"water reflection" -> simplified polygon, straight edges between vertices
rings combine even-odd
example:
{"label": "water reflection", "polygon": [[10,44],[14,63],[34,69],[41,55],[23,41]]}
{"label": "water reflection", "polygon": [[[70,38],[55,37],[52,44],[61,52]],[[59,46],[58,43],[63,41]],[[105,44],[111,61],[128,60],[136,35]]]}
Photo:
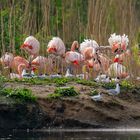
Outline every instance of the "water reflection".
{"label": "water reflection", "polygon": [[0,140],[5,140],[9,139],[10,140],[140,140],[140,132],[120,132],[122,131],[117,132],[113,131],[114,132],[108,131],[89,131],[74,131],[76,132],[68,131],[67,132],[61,131],[40,131],[36,132],[18,131],[14,132],[8,131],[1,131],[0,134]]}

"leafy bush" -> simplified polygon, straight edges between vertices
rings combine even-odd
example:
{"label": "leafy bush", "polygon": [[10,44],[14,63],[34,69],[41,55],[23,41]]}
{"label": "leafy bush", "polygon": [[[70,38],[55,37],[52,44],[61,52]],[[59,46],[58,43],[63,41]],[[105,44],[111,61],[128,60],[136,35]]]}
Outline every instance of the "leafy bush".
{"label": "leafy bush", "polygon": [[113,82],[109,82],[111,83],[103,83],[101,84],[103,88],[110,89],[117,87],[115,86],[117,85]]}
{"label": "leafy bush", "polygon": [[98,94],[99,92],[95,89],[90,92],[90,96],[93,96]]}
{"label": "leafy bush", "polygon": [[67,79],[63,78],[54,78],[53,81],[56,85],[57,86],[65,86],[68,81]]}
{"label": "leafy bush", "polygon": [[63,87],[59,88],[56,88],[56,89],[53,94],[50,94],[46,97],[50,99],[51,98],[52,99],[56,99],[62,97],[67,97],[76,96],[79,94],[75,91],[74,87],[66,87],[62,88]]}
{"label": "leafy bush", "polygon": [[16,88],[18,89],[6,88],[8,89],[3,89],[1,93],[2,94],[8,96],[6,97],[11,97],[15,99],[20,99],[22,101],[34,101],[32,102],[36,101],[36,98],[33,94],[32,96],[32,91],[28,89],[24,88]]}
{"label": "leafy bush", "polygon": [[98,84],[93,81],[88,80],[84,80],[79,79],[76,81],[79,85],[80,84],[88,86],[91,86],[98,87]]}
{"label": "leafy bush", "polygon": [[130,81],[123,80],[121,83],[121,87],[126,90],[130,90],[136,87],[131,83],[130,82]]}
{"label": "leafy bush", "polygon": [[63,96],[75,96],[79,94],[75,91],[74,87],[66,87],[64,88],[56,88],[56,91],[55,89],[54,93],[59,94]]}

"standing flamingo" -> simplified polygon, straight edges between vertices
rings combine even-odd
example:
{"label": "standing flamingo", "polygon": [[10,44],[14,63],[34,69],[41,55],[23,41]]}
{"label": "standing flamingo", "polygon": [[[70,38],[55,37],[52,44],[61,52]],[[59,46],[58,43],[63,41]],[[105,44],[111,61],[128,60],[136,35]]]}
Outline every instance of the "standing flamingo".
{"label": "standing flamingo", "polygon": [[24,42],[24,43],[20,48],[28,52],[29,54],[30,56],[31,54],[31,60],[29,61],[32,61],[37,55],[38,57],[40,47],[40,43],[39,42],[35,37],[31,36],[30,36],[26,38]]}
{"label": "standing flamingo", "polygon": [[38,70],[38,74],[41,75],[43,75],[52,70],[52,59],[47,58],[42,56],[37,56],[31,63],[31,65],[34,70]]}
{"label": "standing flamingo", "polygon": [[1,62],[5,68],[6,67],[7,67],[11,69],[19,75],[19,78],[22,78],[22,73],[23,69],[28,69],[29,67],[29,63],[26,59],[19,56],[14,57],[13,54],[7,52],[7,53],[4,54],[1,58]]}
{"label": "standing flamingo", "polygon": [[65,51],[66,49],[64,44],[62,40],[58,37],[53,37],[52,40],[50,40],[47,46],[47,53],[55,55],[50,57],[53,59],[54,65],[54,72],[61,73],[63,73],[63,69],[64,65],[65,61],[64,63]]}
{"label": "standing flamingo", "polygon": [[94,59],[87,60],[87,65],[90,69],[91,68],[98,73],[101,71],[103,72],[101,73],[106,73],[110,65],[110,61],[111,62],[109,58],[105,57],[103,54],[99,54],[101,55],[98,55],[98,61],[97,61]]}
{"label": "standing flamingo", "polygon": [[108,71],[110,75],[112,72],[110,71],[113,71],[114,75],[115,75],[121,78],[124,78],[128,76],[128,73],[126,71],[126,67],[122,65],[123,62],[127,63],[128,66],[128,61],[130,61],[130,57],[131,55],[130,50],[127,50],[127,48],[129,41],[128,36],[125,35],[125,34],[121,36],[120,35],[116,35],[115,33],[113,34],[112,34],[108,40],[110,45],[112,49],[112,51],[115,55],[116,54],[114,61],[114,62],[110,67]]}
{"label": "standing flamingo", "polygon": [[62,58],[65,54],[65,46],[62,40],[58,37],[53,37],[52,40],[50,40],[47,46],[47,51],[48,53],[60,56],[62,56]]}
{"label": "standing flamingo", "polygon": [[114,63],[110,65],[110,66],[108,70],[108,74],[111,76],[122,78],[126,78],[128,76],[128,72],[126,71],[126,67],[122,65],[122,61],[120,60],[119,55],[116,55],[115,60],[114,58]]}
{"label": "standing flamingo", "polygon": [[76,48],[79,48],[78,43],[77,41],[74,41],[71,47],[71,51],[66,52],[65,57],[65,59],[67,63],[71,63],[75,65],[79,65],[80,63],[84,61],[84,59],[83,55],[75,51]]}
{"label": "standing flamingo", "polygon": [[78,52],[76,52],[76,48],[80,48],[79,47],[78,41],[75,41],[72,43],[71,50],[67,52],[66,51],[65,58],[66,63],[68,63],[70,68],[68,69],[72,70],[71,73],[73,71],[73,67],[75,69],[76,67],[76,70],[80,70],[81,64],[83,64],[84,60],[84,59],[83,55]]}
{"label": "standing flamingo", "polygon": [[97,53],[98,53],[99,46],[95,40],[85,39],[84,42],[81,43],[80,46],[79,50],[84,57],[85,60],[89,60],[93,58],[93,57],[97,57]]}

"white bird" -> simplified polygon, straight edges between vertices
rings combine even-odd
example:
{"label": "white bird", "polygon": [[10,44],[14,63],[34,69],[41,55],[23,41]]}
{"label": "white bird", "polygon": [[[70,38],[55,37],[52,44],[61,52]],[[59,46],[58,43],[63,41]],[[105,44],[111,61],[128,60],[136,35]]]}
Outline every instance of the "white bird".
{"label": "white bird", "polygon": [[13,79],[18,78],[19,79],[20,78],[19,74],[14,73],[10,73],[10,78]]}
{"label": "white bird", "polygon": [[98,95],[95,95],[91,97],[92,100],[97,101],[101,101],[103,97],[102,98],[102,94],[98,93]]}
{"label": "white bird", "polygon": [[43,74],[39,75],[38,74],[38,78],[39,78],[43,79],[49,77],[47,75]]}
{"label": "white bird", "polygon": [[70,73],[70,69],[67,69],[65,76],[66,77],[73,77],[75,76]]}
{"label": "white bird", "polygon": [[30,75],[35,78],[39,76],[35,75],[34,70],[31,70],[31,74]]}
{"label": "white bird", "polygon": [[114,78],[111,78],[111,81],[117,83],[120,81],[120,78],[118,77]]}
{"label": "white bird", "polygon": [[25,69],[23,69],[22,74],[21,74],[23,78],[31,78],[31,75],[25,71],[27,70]]}
{"label": "white bird", "polygon": [[136,80],[140,80],[140,77],[136,77]]}
{"label": "white bird", "polygon": [[82,79],[84,79],[84,74],[77,74],[76,77]]}
{"label": "white bird", "polygon": [[107,83],[111,82],[110,77],[106,76],[108,75],[103,74],[102,75],[98,75],[94,80],[97,82],[103,82]]}
{"label": "white bird", "polygon": [[111,82],[111,78],[107,76],[105,79],[101,79],[101,82],[104,83],[110,83]]}
{"label": "white bird", "polygon": [[116,95],[120,94],[120,86],[118,82],[116,85],[116,88],[115,89],[111,89],[107,90],[108,94],[111,95]]}
{"label": "white bird", "polygon": [[51,77],[49,78],[62,78],[62,75],[58,74],[54,74],[49,76]]}

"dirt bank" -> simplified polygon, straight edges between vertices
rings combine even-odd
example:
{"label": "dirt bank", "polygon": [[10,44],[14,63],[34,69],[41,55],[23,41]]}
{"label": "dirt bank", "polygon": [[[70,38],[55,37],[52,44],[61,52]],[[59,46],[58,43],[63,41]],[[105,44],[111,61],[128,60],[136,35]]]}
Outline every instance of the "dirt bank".
{"label": "dirt bank", "polygon": [[117,96],[111,96],[105,93],[103,95],[103,100],[99,102],[92,101],[89,92],[95,87],[91,86],[87,86],[79,84],[75,84],[73,83],[67,84],[67,86],[72,85],[80,92],[80,95],[75,97],[68,97],[57,99],[53,99],[51,100],[46,98],[48,94],[52,94],[55,88],[54,85],[32,85],[17,83],[7,83],[7,87],[24,87],[32,89],[33,94],[37,96],[37,101],[34,103],[22,103],[16,102],[11,99],[5,97],[1,97],[0,108],[0,129],[25,129],[29,128],[31,129],[36,128],[34,129],[41,128],[56,128],[54,127],[63,128],[101,128],[136,127],[140,127],[140,90],[134,90],[130,92],[124,92]]}

